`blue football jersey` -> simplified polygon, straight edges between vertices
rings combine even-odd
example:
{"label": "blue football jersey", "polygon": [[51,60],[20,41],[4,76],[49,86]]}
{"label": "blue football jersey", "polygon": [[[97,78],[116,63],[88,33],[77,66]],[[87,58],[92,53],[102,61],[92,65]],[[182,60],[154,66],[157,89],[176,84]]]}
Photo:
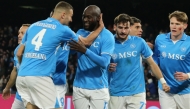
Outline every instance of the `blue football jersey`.
{"label": "blue football jersey", "polygon": [[[18,60],[17,56],[16,56],[18,49],[20,46],[20,44],[19,44],[14,51],[14,68],[15,66],[18,74],[19,66],[20,66]],[[22,101],[21,97],[18,93],[17,91],[15,97],[15,98],[21,101]]]}
{"label": "blue football jersey", "polygon": [[52,76],[54,84],[57,85],[61,85],[66,84],[66,76],[67,66],[70,48],[69,47],[67,44],[68,43],[61,43],[63,44],[59,44],[61,45],[57,47],[56,55],[57,59],[56,66],[56,70],[54,74],[53,72],[53,76]]}
{"label": "blue football jersey", "polygon": [[128,38],[125,42],[121,42],[116,39],[115,40],[115,47],[113,55],[112,53],[112,57],[111,61],[115,63],[117,63],[116,70],[115,72],[109,72],[110,78],[110,82],[109,87],[111,97],[112,96],[129,96],[131,95],[140,93],[145,92],[145,87],[144,72],[142,68],[142,57],[146,59],[147,58],[151,57],[153,53],[152,52],[148,45],[146,43],[142,38],[134,36],[128,36]]}
{"label": "blue football jersey", "polygon": [[60,43],[64,43],[71,39],[71,38],[78,41],[78,37],[68,26],[64,25],[63,25],[57,20],[53,18],[48,18],[45,20],[39,21],[33,24],[29,27],[22,40],[22,44],[25,44],[25,48],[22,60],[19,71],[18,76],[53,76],[51,75],[55,72],[56,64],[56,56],[55,54],[56,48]]}
{"label": "blue football jersey", "polygon": [[[107,68],[103,68],[98,65],[95,63],[89,58],[84,54],[80,53],[78,53],[78,65],[74,82],[74,86],[86,89],[90,89],[91,90],[96,89],[107,88],[108,86],[108,76],[106,72]],[[110,58],[113,52],[114,46],[114,37],[112,33],[108,30],[104,28],[99,35],[88,49],[100,56],[102,54],[106,54],[110,55]],[[81,29],[76,33],[78,34],[85,37],[90,34],[90,32],[83,29]]]}
{"label": "blue football jersey", "polygon": [[[170,87],[170,93],[177,94],[185,94],[190,93],[190,82],[189,80],[183,81],[178,81],[174,78],[174,74],[176,71],[181,72],[187,73],[190,72],[190,37],[188,36],[184,33],[181,39],[175,43],[171,40],[170,35],[172,34],[168,33],[166,34],[162,34],[158,35],[155,41],[155,44],[154,53],[153,57],[155,61],[159,66],[167,83]],[[162,86],[160,82],[159,83],[159,88],[162,89]]]}

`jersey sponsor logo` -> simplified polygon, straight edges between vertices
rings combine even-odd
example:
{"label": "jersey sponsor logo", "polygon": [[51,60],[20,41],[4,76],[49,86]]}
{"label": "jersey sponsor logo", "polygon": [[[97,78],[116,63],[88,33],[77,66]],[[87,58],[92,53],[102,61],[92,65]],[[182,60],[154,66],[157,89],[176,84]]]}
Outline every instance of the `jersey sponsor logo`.
{"label": "jersey sponsor logo", "polygon": [[122,58],[132,57],[136,57],[137,55],[137,51],[127,51],[129,52],[125,52],[116,54],[112,54],[111,56],[113,60],[117,59],[117,58],[121,59]]}
{"label": "jersey sponsor logo", "polygon": [[123,58],[132,57],[136,57],[137,55],[137,51],[127,51],[129,52],[118,53],[118,58]]}
{"label": "jersey sponsor logo", "polygon": [[176,60],[185,60],[186,55],[185,57],[185,55],[175,54],[163,52],[161,53],[162,57]]}
{"label": "jersey sponsor logo", "polygon": [[92,46],[96,48],[98,47],[99,43],[100,42],[92,42],[94,43],[90,46]]}
{"label": "jersey sponsor logo", "polygon": [[68,51],[70,49],[68,45],[68,43],[67,43],[61,48],[64,50]]}

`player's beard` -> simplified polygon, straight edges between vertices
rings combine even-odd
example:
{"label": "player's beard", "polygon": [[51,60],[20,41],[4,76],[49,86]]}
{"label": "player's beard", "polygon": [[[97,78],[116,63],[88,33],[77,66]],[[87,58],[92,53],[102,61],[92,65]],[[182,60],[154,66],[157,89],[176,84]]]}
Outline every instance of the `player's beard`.
{"label": "player's beard", "polygon": [[116,33],[117,35],[117,39],[121,41],[124,41],[128,38],[129,32],[127,34],[121,33],[120,34]]}

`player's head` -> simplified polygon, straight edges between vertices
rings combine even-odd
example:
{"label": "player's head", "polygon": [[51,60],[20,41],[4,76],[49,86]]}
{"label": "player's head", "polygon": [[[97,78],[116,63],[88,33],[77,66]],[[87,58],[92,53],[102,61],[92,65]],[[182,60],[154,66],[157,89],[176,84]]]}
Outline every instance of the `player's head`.
{"label": "player's head", "polygon": [[31,24],[22,24],[22,26],[20,28],[18,32],[18,43],[19,45],[26,31],[30,25]]}
{"label": "player's head", "polygon": [[173,13],[169,14],[170,26],[171,35],[175,37],[180,36],[182,36],[183,33],[186,28],[187,28],[188,18],[185,12],[179,11],[174,11]]}
{"label": "player's head", "polygon": [[99,23],[101,11],[99,7],[95,5],[91,5],[87,7],[86,7],[84,11],[83,12],[82,18],[83,24],[85,30],[92,31],[96,29],[99,25]]}
{"label": "player's head", "polygon": [[131,21],[130,28],[130,35],[133,36],[137,36],[141,37],[143,30],[142,29],[141,20],[135,17],[131,17],[132,23]]}
{"label": "player's head", "polygon": [[63,1],[59,1],[61,2],[57,3],[57,5],[56,5],[52,14],[52,17],[60,21],[60,23],[64,24],[65,25],[69,25],[70,22],[72,22],[73,11],[73,7],[68,3]]}
{"label": "player's head", "polygon": [[130,27],[131,19],[129,15],[125,14],[119,14],[114,20],[114,31],[116,32],[116,36],[119,40],[123,41],[126,40],[130,32]]}

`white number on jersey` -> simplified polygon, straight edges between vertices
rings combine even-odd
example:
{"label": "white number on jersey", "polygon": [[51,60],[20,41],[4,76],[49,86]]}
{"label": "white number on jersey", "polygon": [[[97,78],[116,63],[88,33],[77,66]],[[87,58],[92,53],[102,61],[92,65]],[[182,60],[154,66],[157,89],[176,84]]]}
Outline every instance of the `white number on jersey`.
{"label": "white number on jersey", "polygon": [[39,32],[38,32],[32,40],[32,44],[35,45],[35,50],[38,51],[39,51],[40,47],[41,45],[42,47],[42,39],[46,31],[46,29],[43,29]]}

